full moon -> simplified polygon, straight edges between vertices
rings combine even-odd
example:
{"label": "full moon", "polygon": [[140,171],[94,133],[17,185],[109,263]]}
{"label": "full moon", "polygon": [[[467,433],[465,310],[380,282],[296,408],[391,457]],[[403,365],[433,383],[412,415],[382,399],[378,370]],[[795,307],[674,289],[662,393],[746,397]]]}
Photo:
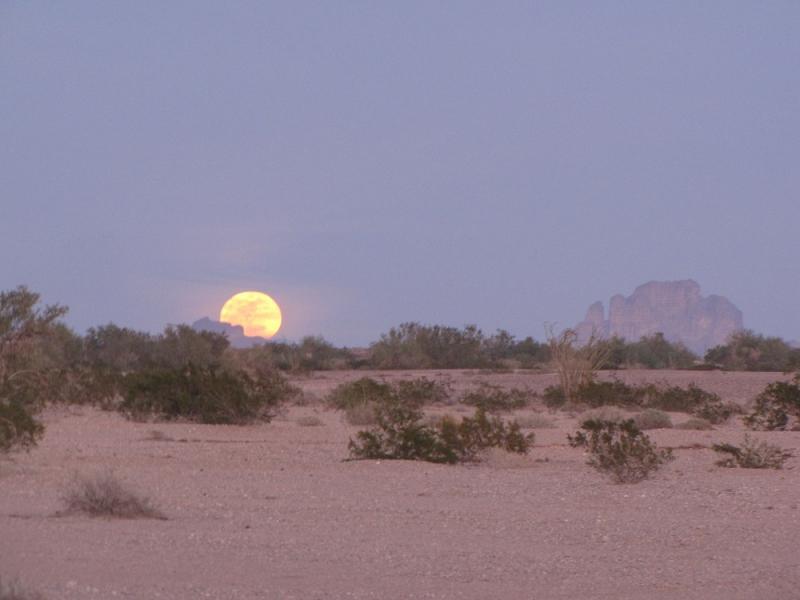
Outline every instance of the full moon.
{"label": "full moon", "polygon": [[228,324],[243,326],[245,336],[256,336],[266,338],[272,338],[281,327],[282,317],[280,307],[269,295],[254,291],[244,291],[236,294],[226,301],[221,310],[219,320]]}

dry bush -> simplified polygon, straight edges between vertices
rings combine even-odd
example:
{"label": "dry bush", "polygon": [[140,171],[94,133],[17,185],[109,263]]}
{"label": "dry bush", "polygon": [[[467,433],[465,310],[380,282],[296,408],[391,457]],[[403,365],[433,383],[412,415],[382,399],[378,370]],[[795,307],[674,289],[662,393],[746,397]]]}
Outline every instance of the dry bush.
{"label": "dry bush", "polygon": [[296,420],[296,424],[300,426],[307,427],[323,426],[324,422],[320,418],[315,415],[308,415],[300,417]]}
{"label": "dry bush", "polygon": [[632,417],[629,414],[625,413],[619,409],[611,406],[602,406],[581,413],[581,421],[591,420],[595,420],[617,422],[621,422]]}
{"label": "dry bush", "polygon": [[517,422],[523,429],[544,429],[555,428],[556,424],[554,420],[544,415],[534,413],[519,416],[515,418]]}
{"label": "dry bush", "polygon": [[633,419],[637,427],[641,430],[647,430],[668,428],[672,428],[672,422],[670,416],[664,412],[656,409],[647,409],[633,416]]}
{"label": "dry bush", "polygon": [[4,583],[0,578],[0,600],[44,600],[44,596],[37,592],[23,588],[18,582],[14,581]]}
{"label": "dry bush", "polygon": [[713,429],[711,422],[705,419],[697,417],[688,419],[688,420],[675,426],[676,429],[691,430],[709,430]]}
{"label": "dry bush", "polygon": [[377,424],[376,410],[377,404],[373,403],[367,403],[365,404],[354,404],[344,408],[344,419],[348,424],[356,426],[368,426]]}
{"label": "dry bush", "polygon": [[164,442],[175,441],[172,437],[159,430],[151,430],[148,434],[144,439],[147,441],[155,441]]}
{"label": "dry bush", "polygon": [[786,460],[791,457],[792,453],[784,450],[780,447],[763,441],[757,441],[746,434],[741,447],[725,443],[712,445],[713,450],[724,456],[714,464],[729,468],[764,468],[781,469]]}
{"label": "dry bush", "polygon": [[152,505],[149,499],[129,489],[110,472],[106,472],[90,477],[77,477],[69,484],[62,497],[65,507],[64,514],[70,514],[79,513],[97,517],[107,517],[133,519],[138,518],[166,519],[164,515]]}
{"label": "dry bush", "polygon": [[593,379],[594,373],[606,360],[610,351],[610,346],[606,344],[593,332],[585,344],[577,346],[577,331],[567,328],[558,335],[550,325],[546,332],[552,360],[558,375],[562,392],[566,402],[574,401],[576,393],[579,387],[588,383]]}

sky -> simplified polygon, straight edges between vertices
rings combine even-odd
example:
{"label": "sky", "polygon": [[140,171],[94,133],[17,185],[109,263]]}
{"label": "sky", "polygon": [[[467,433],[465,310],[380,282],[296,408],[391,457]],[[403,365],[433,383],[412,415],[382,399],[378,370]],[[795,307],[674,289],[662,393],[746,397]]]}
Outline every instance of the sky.
{"label": "sky", "polygon": [[241,290],[264,290],[282,305],[286,340],[318,334],[339,345],[365,345],[404,321],[478,327],[544,339],[544,323],[573,325],[582,319],[589,304],[653,280],[696,279],[705,294],[723,294],[743,311],[746,328],[800,340],[800,236],[800,3],[794,1],[554,2],[301,2],[38,2],[0,0],[0,290],[26,285],[48,302],[70,306],[67,322],[79,331],[110,322],[148,331],[217,315],[226,298]]}

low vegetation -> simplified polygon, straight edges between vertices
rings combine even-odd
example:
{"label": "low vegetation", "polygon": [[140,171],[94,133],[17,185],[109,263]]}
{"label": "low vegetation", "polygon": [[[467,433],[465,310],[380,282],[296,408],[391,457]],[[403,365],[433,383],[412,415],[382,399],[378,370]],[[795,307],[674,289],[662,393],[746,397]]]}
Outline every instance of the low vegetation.
{"label": "low vegetation", "polygon": [[132,418],[141,420],[152,418],[163,420],[183,419],[210,424],[245,424],[258,420],[267,422],[274,417],[277,407],[297,391],[279,373],[272,371],[255,378],[242,371],[220,370],[190,364],[181,369],[148,369],[125,375],[122,380],[124,398],[120,405],[120,410]]}
{"label": "low vegetation", "polygon": [[742,445],[738,446],[726,443],[713,445],[712,449],[723,456],[715,463],[720,466],[730,468],[764,468],[781,469],[786,461],[792,457],[792,453],[784,450],[778,446],[762,441],[757,441],[746,434]]}
{"label": "low vegetation", "polygon": [[[721,423],[740,410],[738,406],[731,403],[726,403],[716,394],[704,390],[692,383],[686,388],[655,384],[629,385],[615,378],[610,381],[599,381],[591,379],[579,386],[573,394],[573,402],[591,407],[616,406],[633,409],[652,409],[673,412],[685,412],[714,423]],[[566,405],[566,397],[560,386],[549,386],[544,393],[544,403],[551,408],[558,408]]]}
{"label": "low vegetation", "polygon": [[462,398],[462,403],[471,406],[482,409],[489,412],[500,412],[509,411],[526,407],[529,404],[533,397],[530,391],[515,388],[508,390],[498,386],[485,383],[481,383],[479,387],[464,394]]}
{"label": "low vegetation", "polygon": [[745,424],[752,429],[769,430],[784,430],[789,429],[796,430],[800,429],[800,373],[790,382],[775,382],[770,384],[757,396],[753,410],[744,419]]}
{"label": "low vegetation", "polygon": [[668,428],[672,428],[672,422],[670,416],[665,412],[655,409],[645,409],[645,410],[634,415],[633,420],[637,427],[641,430],[647,430]]}
{"label": "low vegetation", "polygon": [[350,439],[349,448],[352,459],[392,459],[415,460],[451,464],[474,461],[481,450],[494,447],[521,454],[527,453],[533,441],[533,434],[524,435],[516,422],[506,423],[498,417],[489,417],[484,410],[478,408],[473,417],[465,417],[459,422],[452,418],[446,417],[432,423],[425,423],[423,411],[396,400],[379,404],[376,409],[376,427],[358,432],[355,440]]}
{"label": "low vegetation", "polygon": [[323,426],[324,422],[320,418],[315,415],[308,415],[300,417],[296,420],[297,425],[304,427],[314,427]]}
{"label": "low vegetation", "polygon": [[780,371],[785,372],[800,369],[800,348],[792,347],[782,339],[777,337],[767,337],[756,333],[750,330],[745,330],[732,333],[726,344],[714,347],[706,352],[705,362],[710,365],[728,370],[743,371]]}
{"label": "low vegetation", "polygon": [[507,367],[529,367],[546,364],[550,359],[547,346],[537,342],[529,337],[519,342],[508,331],[500,330],[494,335],[487,336],[473,324],[460,328],[436,325],[426,325],[410,322],[391,329],[370,347],[369,366],[379,369],[449,369],[453,368],[472,369]]}
{"label": "low vegetation", "polygon": [[692,430],[700,430],[698,431],[712,430],[713,428],[712,423],[708,420],[696,417],[693,417],[682,423],[675,425],[675,429]]}
{"label": "low vegetation", "polygon": [[44,600],[44,596],[37,592],[23,587],[19,582],[13,581],[7,582],[0,579],[0,600]]}
{"label": "low vegetation", "polygon": [[656,333],[650,336],[645,336],[634,342],[627,342],[622,338],[614,337],[601,343],[607,347],[605,361],[600,365],[600,369],[617,369],[629,367],[652,369],[686,369],[693,368],[699,360],[686,346],[678,342],[669,342],[662,333]]}
{"label": "low vegetation", "polygon": [[660,449],[638,428],[632,419],[620,422],[597,420],[587,420],[582,423],[581,429],[572,436],[568,436],[569,444],[574,447],[587,449],[589,455],[588,464],[618,483],[638,483],[674,458],[670,449]]}
{"label": "low vegetation", "polygon": [[96,517],[106,517],[130,519],[143,518],[165,519],[164,515],[152,505],[149,499],[131,490],[120,481],[111,472],[107,472],[89,477],[76,477],[69,485],[64,493],[62,498],[65,508],[63,514],[74,514],[78,513]]}

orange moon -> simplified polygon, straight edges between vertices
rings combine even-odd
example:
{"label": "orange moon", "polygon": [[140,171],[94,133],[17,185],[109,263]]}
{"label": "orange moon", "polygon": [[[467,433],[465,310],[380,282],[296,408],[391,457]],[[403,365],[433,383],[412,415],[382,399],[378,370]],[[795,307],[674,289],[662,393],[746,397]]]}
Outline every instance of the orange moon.
{"label": "orange moon", "polygon": [[236,294],[226,301],[221,310],[219,320],[225,323],[242,326],[246,336],[256,336],[266,338],[272,338],[281,327],[282,315],[280,307],[269,295],[255,291],[244,291]]}

